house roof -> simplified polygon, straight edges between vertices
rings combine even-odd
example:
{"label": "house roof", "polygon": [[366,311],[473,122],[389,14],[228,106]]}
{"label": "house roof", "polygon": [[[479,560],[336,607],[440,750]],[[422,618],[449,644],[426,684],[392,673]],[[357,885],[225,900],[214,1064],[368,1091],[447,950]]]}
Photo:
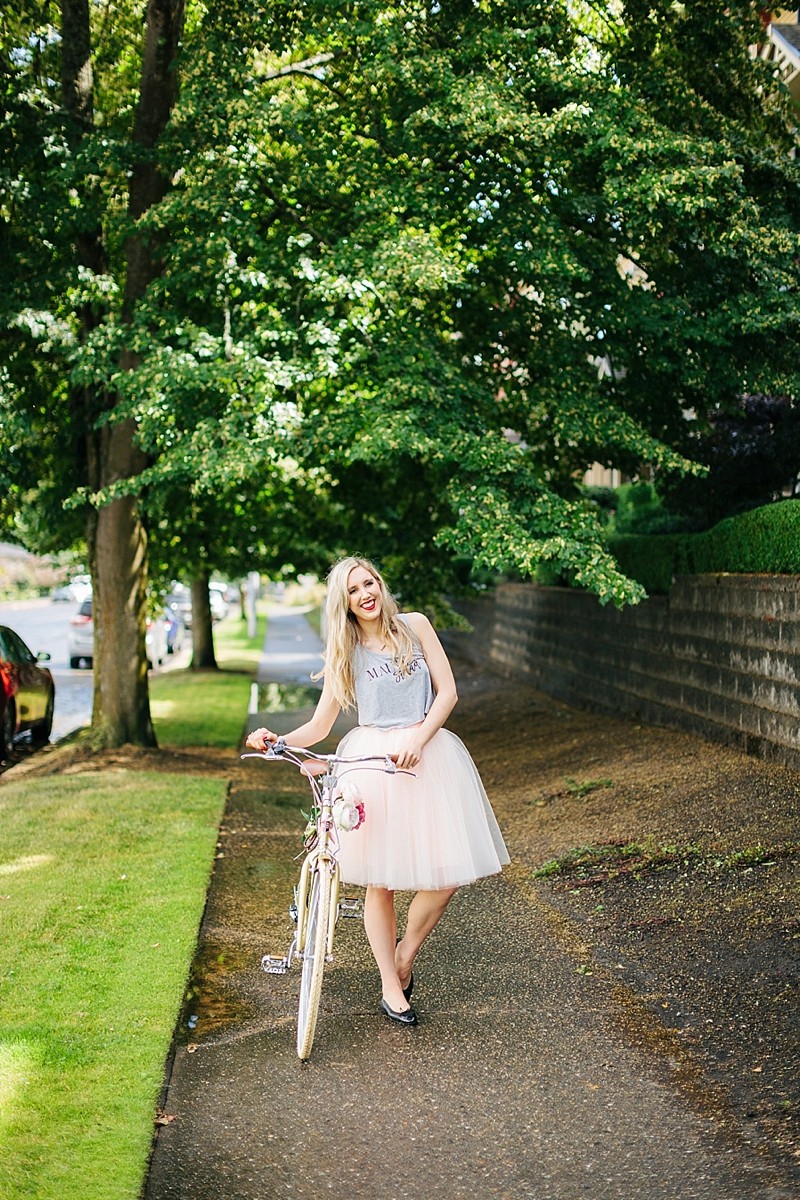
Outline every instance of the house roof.
{"label": "house roof", "polygon": [[780,37],[783,41],[787,43],[796,56],[800,59],[800,24],[794,23],[773,23],[771,26],[771,33]]}

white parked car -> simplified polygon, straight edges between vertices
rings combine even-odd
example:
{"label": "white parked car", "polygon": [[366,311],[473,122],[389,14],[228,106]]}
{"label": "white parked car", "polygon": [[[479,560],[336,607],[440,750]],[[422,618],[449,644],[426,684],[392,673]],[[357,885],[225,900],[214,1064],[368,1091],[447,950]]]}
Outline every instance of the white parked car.
{"label": "white parked car", "polygon": [[91,667],[94,653],[94,635],[92,613],[92,598],[83,600],[72,618],[68,630],[68,655],[71,668]]}
{"label": "white parked car", "polygon": [[[94,652],[94,632],[92,606],[92,598],[84,600],[71,620],[68,632],[68,654],[70,665],[73,669],[92,667]],[[168,652],[168,639],[167,630],[163,618],[147,619],[145,641],[149,667],[159,666],[166,659]]]}
{"label": "white parked car", "polygon": [[166,659],[169,652],[168,643],[168,632],[163,613],[155,617],[147,619],[145,640],[148,660],[150,668],[161,665]]}
{"label": "white parked car", "polygon": [[58,602],[72,602],[80,604],[92,596],[92,588],[91,577],[87,575],[81,575],[75,577],[69,582],[54,588],[51,592],[51,600]]}
{"label": "white parked car", "polygon": [[222,619],[226,616],[228,609],[228,604],[226,598],[226,594],[228,590],[228,585],[212,583],[209,586],[209,599],[212,621],[216,622]]}

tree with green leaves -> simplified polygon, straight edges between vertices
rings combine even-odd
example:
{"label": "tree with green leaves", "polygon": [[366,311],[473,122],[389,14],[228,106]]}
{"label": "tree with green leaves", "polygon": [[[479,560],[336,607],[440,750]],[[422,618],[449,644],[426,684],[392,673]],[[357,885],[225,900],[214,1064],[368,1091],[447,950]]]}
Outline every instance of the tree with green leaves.
{"label": "tree with green leaves", "polygon": [[[312,454],[325,456],[341,493],[357,496],[360,480],[369,483],[367,511],[346,504],[373,551],[438,566],[424,573],[441,583],[453,551],[488,568],[529,574],[548,561],[603,598],[621,602],[642,594],[617,573],[575,484],[593,459],[627,469],[692,470],[690,428],[706,426],[718,408],[734,406],[744,389],[797,390],[792,341],[797,309],[798,174],[785,96],[747,49],[757,34],[757,5],[585,5],[572,15],[558,3],[352,6],[333,14],[304,52],[331,50],[326,65],[277,82],[280,58],[261,76],[271,93],[262,145],[277,147],[258,169],[271,182],[292,163],[292,202],[299,229],[302,331],[318,360],[302,402]],[[310,4],[294,7],[288,42],[322,13]]]}
{"label": "tree with green leaves", "polygon": [[133,9],[97,5],[88,10],[66,0],[61,34],[31,7],[5,20],[2,239],[14,265],[2,304],[5,512],[29,538],[74,531],[75,513],[86,519],[103,622],[95,724],[99,740],[150,738],[141,636],[148,524],[156,541],[171,497],[179,497],[174,545],[159,541],[159,560],[222,564],[217,536],[229,497],[245,495],[247,517],[271,528],[284,559],[362,549],[388,564],[407,601],[433,603],[473,568],[530,575],[548,563],[615,604],[637,600],[642,590],[621,575],[576,484],[592,460],[661,472],[693,470],[687,427],[703,426],[746,391],[796,395],[792,347],[797,312],[798,174],[785,99],[767,69],[748,55],[758,8],[750,3],[704,5],[472,0],[402,3],[189,4],[182,36],[180,8],[152,0],[142,32]]}
{"label": "tree with green leaves", "polygon": [[[169,183],[155,151],[177,100],[176,58],[183,27],[183,0],[149,0],[141,46],[138,96],[129,89],[123,99],[136,104],[127,144],[129,156],[124,186],[104,186],[101,148],[89,0],[62,0],[57,26],[53,6],[35,14],[26,8],[5,32],[6,80],[22,120],[5,128],[14,149],[6,192],[6,225],[26,256],[36,255],[43,276],[32,281],[20,272],[15,283],[28,302],[8,323],[37,333],[37,322],[50,332],[53,359],[44,377],[52,387],[59,414],[30,412],[27,388],[21,383],[17,404],[5,402],[15,418],[30,417],[32,428],[20,447],[12,444],[11,466],[37,463],[30,433],[45,428],[55,437],[51,452],[56,492],[68,481],[95,495],[109,492],[106,503],[90,506],[85,529],[94,590],[95,662],[94,737],[99,744],[152,743],[144,644],[147,571],[146,536],[136,493],[114,487],[141,474],[147,459],[136,439],[135,423],[117,413],[118,392],[113,377],[97,378],[85,366],[99,338],[112,345],[116,376],[123,379],[140,361],[133,328],[137,305],[161,268],[158,242],[141,220],[163,198]],[[106,222],[109,207],[124,204],[117,223],[127,227],[114,248]],[[23,205],[15,184],[39,188],[39,199]],[[20,145],[20,127],[29,122],[35,133],[30,150]],[[31,359],[30,348],[12,346],[17,369]],[[44,244],[44,256],[26,226],[27,210]],[[64,472],[57,457],[65,448],[70,456]],[[115,311],[107,302],[111,292],[120,295]],[[18,160],[33,157],[29,173]]]}

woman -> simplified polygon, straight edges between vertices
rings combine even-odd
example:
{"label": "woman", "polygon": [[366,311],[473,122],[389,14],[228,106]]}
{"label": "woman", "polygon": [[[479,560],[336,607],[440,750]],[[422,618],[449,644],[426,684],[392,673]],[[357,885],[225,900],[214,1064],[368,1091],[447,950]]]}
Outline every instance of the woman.
{"label": "woman", "polygon": [[[366,560],[348,557],[336,564],[329,575],[326,607],[327,629],[323,691],[311,720],[284,736],[288,744],[308,746],[327,738],[340,711],[357,707],[359,724],[340,743],[338,754],[392,754],[398,767],[414,772],[414,777],[363,770],[347,774],[363,795],[365,818],[363,826],[340,834],[340,867],[343,881],[365,886],[364,927],[383,982],[380,1008],[391,1020],[410,1027],[418,1022],[411,1004],[414,959],[458,887],[499,871],[510,859],[476,769],[462,741],[442,727],[458,700],[450,663],[428,619],[421,613],[400,614],[378,571]],[[415,890],[402,939],[397,938],[394,891]],[[264,727],[251,732],[246,745],[261,751],[278,736]]]}

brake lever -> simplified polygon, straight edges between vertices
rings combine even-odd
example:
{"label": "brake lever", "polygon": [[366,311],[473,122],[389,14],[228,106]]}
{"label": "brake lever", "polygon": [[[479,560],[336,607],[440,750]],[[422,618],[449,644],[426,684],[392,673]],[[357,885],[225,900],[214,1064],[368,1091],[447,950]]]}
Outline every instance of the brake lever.
{"label": "brake lever", "polygon": [[402,768],[398,768],[394,759],[392,756],[387,754],[384,759],[384,767],[382,768],[386,773],[393,774],[399,773],[408,775],[412,777],[416,777],[416,773],[408,769]]}
{"label": "brake lever", "polygon": [[286,748],[286,742],[284,737],[279,737],[275,743],[269,744],[267,749],[263,751],[254,751],[250,753],[241,754],[240,758],[257,757],[264,759],[279,758],[285,754]]}

